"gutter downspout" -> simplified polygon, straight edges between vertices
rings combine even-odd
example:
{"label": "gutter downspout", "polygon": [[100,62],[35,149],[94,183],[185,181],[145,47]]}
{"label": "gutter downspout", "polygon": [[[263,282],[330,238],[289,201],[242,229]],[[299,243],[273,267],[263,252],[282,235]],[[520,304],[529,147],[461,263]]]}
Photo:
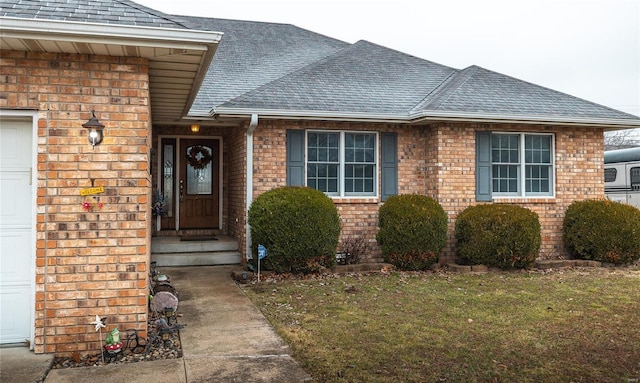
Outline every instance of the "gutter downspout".
{"label": "gutter downspout", "polygon": [[253,113],[251,117],[250,123],[247,129],[246,142],[246,206],[245,216],[246,228],[245,236],[246,240],[245,253],[247,262],[253,258],[253,255],[251,251],[251,243],[250,226],[248,222],[248,215],[249,207],[253,200],[253,134],[258,124],[258,114]]}

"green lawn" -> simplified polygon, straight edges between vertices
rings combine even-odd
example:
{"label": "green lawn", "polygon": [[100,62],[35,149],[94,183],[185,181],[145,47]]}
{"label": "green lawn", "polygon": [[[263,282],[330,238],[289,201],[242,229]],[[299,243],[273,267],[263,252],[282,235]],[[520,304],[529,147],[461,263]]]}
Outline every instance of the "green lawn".
{"label": "green lawn", "polygon": [[270,280],[247,286],[245,291],[290,345],[296,358],[318,382],[599,382],[640,383],[640,269],[593,268],[546,272],[527,272],[476,274],[418,273],[400,273],[314,277],[307,279],[294,278]]}

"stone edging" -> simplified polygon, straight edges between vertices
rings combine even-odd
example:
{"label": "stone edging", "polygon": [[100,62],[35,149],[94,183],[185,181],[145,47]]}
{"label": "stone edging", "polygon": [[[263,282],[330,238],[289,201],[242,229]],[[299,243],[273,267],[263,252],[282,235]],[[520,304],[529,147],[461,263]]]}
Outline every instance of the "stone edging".
{"label": "stone edging", "polygon": [[[532,269],[544,270],[577,267],[625,267],[623,266],[589,260],[536,260]],[[396,270],[393,265],[386,263],[361,263],[363,264],[343,265],[336,265],[329,271],[334,274],[351,273],[389,271]],[[504,272],[504,270],[483,265],[461,265],[454,263],[436,264],[431,269],[435,271],[443,267],[447,270],[454,273],[476,273],[499,272]],[[256,279],[256,273],[240,270],[235,270],[230,274],[234,280],[240,283],[247,283]],[[263,273],[265,277],[273,276],[273,272],[268,271]],[[636,263],[640,266],[640,260]]]}
{"label": "stone edging", "polygon": [[[589,260],[536,260],[532,268],[542,270],[557,269],[575,267],[612,267],[617,266],[612,264]],[[455,273],[485,272],[494,271],[503,271],[505,270],[490,268],[484,265],[460,265],[453,263],[446,264],[448,270]]]}

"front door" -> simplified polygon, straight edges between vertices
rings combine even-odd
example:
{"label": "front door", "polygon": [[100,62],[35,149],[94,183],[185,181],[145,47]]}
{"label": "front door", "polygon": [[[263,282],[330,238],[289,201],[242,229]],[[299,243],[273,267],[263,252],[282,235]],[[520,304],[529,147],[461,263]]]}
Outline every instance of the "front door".
{"label": "front door", "polygon": [[31,319],[32,305],[32,286],[34,279],[32,264],[33,241],[32,236],[33,221],[32,216],[33,199],[31,178],[32,150],[32,119],[26,121],[0,117],[0,343],[22,343],[30,339],[33,323]]}
{"label": "front door", "polygon": [[180,229],[188,229],[218,228],[219,211],[218,190],[218,173],[219,169],[218,140],[185,139],[181,141],[182,158],[184,159],[179,180]]}
{"label": "front door", "polygon": [[162,153],[162,170],[160,190],[165,200],[165,210],[164,215],[161,219],[161,229],[165,230],[184,229],[218,229],[220,225],[220,139],[182,138],[166,138],[161,141]]}

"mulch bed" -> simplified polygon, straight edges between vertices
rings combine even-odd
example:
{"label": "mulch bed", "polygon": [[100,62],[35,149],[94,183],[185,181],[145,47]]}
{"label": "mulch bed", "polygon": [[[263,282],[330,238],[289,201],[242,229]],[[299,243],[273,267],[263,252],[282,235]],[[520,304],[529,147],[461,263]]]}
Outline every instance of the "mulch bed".
{"label": "mulch bed", "polygon": [[[80,367],[139,362],[156,360],[181,358],[183,354],[181,344],[179,330],[170,333],[168,341],[162,340],[157,333],[155,322],[163,315],[158,314],[154,312],[150,312],[148,322],[148,338],[140,340],[140,347],[134,350],[127,348],[127,336],[131,332],[121,332],[122,339],[125,344],[121,352],[110,357],[105,354],[104,362],[101,353],[82,356],[75,354],[69,357],[55,357],[51,368],[56,369]],[[135,342],[130,342],[129,348],[135,346]],[[151,342],[144,348],[149,339],[156,340]]]}

